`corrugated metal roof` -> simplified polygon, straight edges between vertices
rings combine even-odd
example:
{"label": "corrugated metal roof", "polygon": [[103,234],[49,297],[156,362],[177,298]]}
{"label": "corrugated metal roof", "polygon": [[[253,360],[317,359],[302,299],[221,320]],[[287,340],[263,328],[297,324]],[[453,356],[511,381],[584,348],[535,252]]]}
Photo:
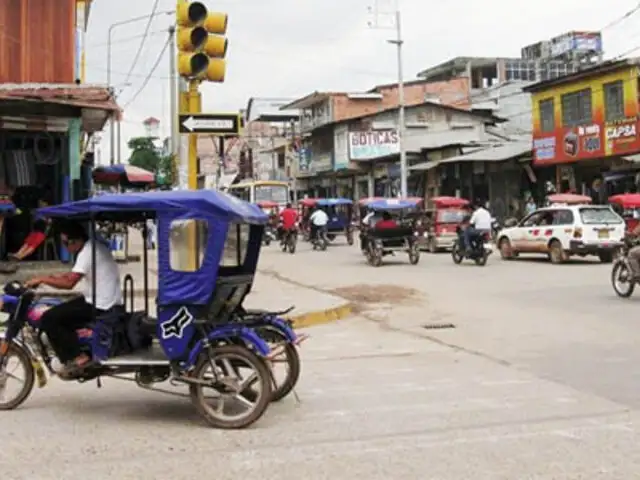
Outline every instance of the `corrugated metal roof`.
{"label": "corrugated metal roof", "polygon": [[104,87],[86,85],[64,84],[60,85],[32,84],[6,84],[0,86],[0,99],[38,101],[49,103],[72,106],[80,108],[103,110],[113,112],[120,112],[119,108],[112,96],[108,88]]}
{"label": "corrugated metal roof", "polygon": [[530,142],[512,142],[510,143],[498,144],[491,147],[476,149],[469,153],[452,157],[437,161],[431,161],[420,163],[410,167],[410,170],[415,170],[424,171],[429,170],[441,164],[472,161],[478,161],[497,162],[504,161],[521,156],[532,151]]}
{"label": "corrugated metal roof", "polygon": [[75,33],[75,0],[30,0],[8,1],[0,1],[0,83],[13,82],[42,82],[61,83],[74,81]]}
{"label": "corrugated metal roof", "polygon": [[450,163],[476,161],[480,161],[495,162],[504,161],[524,155],[532,151],[532,144],[529,142],[510,142],[496,145],[488,148],[475,151],[470,153],[444,159],[439,163]]}

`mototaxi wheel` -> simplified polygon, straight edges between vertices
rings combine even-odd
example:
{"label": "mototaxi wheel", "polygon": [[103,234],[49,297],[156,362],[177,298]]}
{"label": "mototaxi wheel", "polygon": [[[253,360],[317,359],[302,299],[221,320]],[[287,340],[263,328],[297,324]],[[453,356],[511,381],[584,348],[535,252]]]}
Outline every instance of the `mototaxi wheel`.
{"label": "mototaxi wheel", "polygon": [[612,269],[611,280],[614,291],[619,297],[626,298],[630,297],[633,293],[635,288],[635,282],[631,281],[632,274],[630,268],[625,260],[617,260]]}
{"label": "mototaxi wheel", "polygon": [[327,247],[328,247],[328,241],[326,237],[327,236],[322,235],[318,240],[318,246],[321,251],[326,251]]}
{"label": "mototaxi wheel", "polygon": [[[12,410],[20,406],[28,398],[32,391],[35,383],[35,371],[31,356],[25,348],[13,342],[10,342],[6,356],[0,362],[0,411],[8,410]],[[12,358],[16,358],[21,366],[23,366],[25,373],[25,378],[23,382],[22,387],[14,398],[7,401],[5,398],[5,391],[8,382],[14,378],[12,372],[8,372],[7,369],[9,362]]]}
{"label": "mototaxi wheel", "polygon": [[511,244],[508,238],[502,237],[498,242],[498,246],[502,260],[512,260],[515,256]]}
{"label": "mototaxi wheel", "polygon": [[456,264],[460,264],[462,261],[464,257],[461,251],[460,243],[457,239],[453,244],[451,252],[453,262]]}
{"label": "mototaxi wheel", "polygon": [[[256,327],[255,332],[262,338],[269,343],[274,343],[283,344],[284,348],[281,355],[268,361],[269,364],[286,363],[287,367],[287,374],[284,380],[278,384],[278,380],[273,372],[272,380],[273,381],[271,402],[276,402],[281,400],[291,392],[297,383],[299,379],[301,371],[301,363],[298,350],[295,345],[287,341],[287,338],[283,332],[272,326]],[[281,357],[284,361],[279,360]]]}
{"label": "mototaxi wheel", "polygon": [[420,251],[418,246],[417,243],[414,243],[410,246],[409,251],[409,261],[411,265],[415,265],[419,263],[420,257]]}
{"label": "mototaxi wheel", "polygon": [[[203,417],[209,426],[222,429],[240,429],[248,427],[261,418],[270,403],[272,396],[272,378],[270,369],[265,361],[243,345],[223,345],[212,347],[212,358],[206,350],[202,352],[189,378],[199,381],[211,380],[211,387],[198,383],[190,384],[189,389],[191,400],[199,414]],[[233,364],[234,377],[237,373],[240,363],[250,366],[256,375],[250,375],[251,383],[244,379],[239,384],[237,378],[230,379],[226,368],[222,368],[215,363],[225,358]],[[241,415],[232,415],[223,419],[227,398],[232,396],[236,402],[252,405],[247,414]],[[222,406],[210,407],[203,393],[209,388],[219,393],[218,399],[224,398]],[[216,367],[217,373],[223,376],[217,386],[213,384],[213,373],[205,379],[206,372],[211,368],[212,364]],[[241,394],[249,390],[253,395],[251,400]],[[258,391],[252,387],[257,381]]]}
{"label": "mototaxi wheel", "polygon": [[367,253],[367,259],[369,264],[375,267],[379,267],[382,262],[382,258],[383,254],[382,249],[374,244],[370,244]]}

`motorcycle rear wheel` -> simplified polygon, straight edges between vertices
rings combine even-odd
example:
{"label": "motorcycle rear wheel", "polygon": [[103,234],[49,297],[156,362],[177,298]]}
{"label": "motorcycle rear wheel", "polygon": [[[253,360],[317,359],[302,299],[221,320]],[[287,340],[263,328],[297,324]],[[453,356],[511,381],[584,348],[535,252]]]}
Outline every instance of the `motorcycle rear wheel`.
{"label": "motorcycle rear wheel", "polygon": [[488,257],[488,253],[485,251],[483,251],[482,255],[479,256],[475,258],[475,261],[476,265],[481,266],[485,266],[487,262]]}
{"label": "motorcycle rear wheel", "polygon": [[[7,360],[13,357],[17,358],[21,366],[24,367],[26,374],[22,387],[14,398],[9,401],[5,401],[2,388],[0,387],[0,411],[8,410],[12,410],[20,406],[28,398],[32,391],[35,383],[35,371],[31,357],[27,350],[18,344],[11,342],[7,353]],[[6,361],[0,371],[0,383],[11,379],[8,376],[3,379],[2,377],[9,374],[6,371]]]}
{"label": "motorcycle rear wheel", "polygon": [[451,253],[453,261],[456,264],[460,264],[464,258],[460,250],[460,246],[458,242],[457,241],[453,244],[452,248]]}
{"label": "motorcycle rear wheel", "polygon": [[[627,279],[632,275],[625,261],[618,261],[613,267],[611,276],[612,286],[615,292],[619,297],[626,298],[630,297],[633,293],[635,288],[635,283]],[[622,279],[625,277],[626,275],[626,279]],[[626,288],[623,286],[626,285]]]}

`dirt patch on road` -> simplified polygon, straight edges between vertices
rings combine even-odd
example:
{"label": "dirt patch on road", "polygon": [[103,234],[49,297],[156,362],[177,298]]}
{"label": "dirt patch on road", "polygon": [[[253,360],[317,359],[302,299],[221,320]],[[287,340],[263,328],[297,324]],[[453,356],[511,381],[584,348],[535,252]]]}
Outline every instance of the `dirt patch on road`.
{"label": "dirt patch on road", "polygon": [[376,285],[360,284],[337,288],[329,292],[344,298],[356,304],[409,304],[416,300],[420,292],[414,289],[395,285]]}

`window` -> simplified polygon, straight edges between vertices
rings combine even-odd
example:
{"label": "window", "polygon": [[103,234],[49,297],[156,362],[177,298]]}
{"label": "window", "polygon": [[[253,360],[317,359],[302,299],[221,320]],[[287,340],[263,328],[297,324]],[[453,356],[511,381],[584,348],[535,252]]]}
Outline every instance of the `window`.
{"label": "window", "polygon": [[572,225],[574,221],[573,214],[571,210],[556,210],[553,215],[553,219],[552,224],[555,225]]}
{"label": "window", "polygon": [[233,223],[228,226],[227,236],[225,241],[223,254],[220,262],[220,266],[227,267],[237,267],[243,265],[244,263],[248,246],[250,229],[250,225],[246,224],[233,224]]}
{"label": "window", "polygon": [[622,218],[617,215],[614,211],[609,208],[597,207],[587,207],[583,208],[580,208],[580,214],[583,224],[619,224],[623,222]]}
{"label": "window", "polygon": [[592,93],[590,88],[589,88],[578,91],[562,95],[562,113],[563,125],[566,127],[588,124],[592,122],[592,108],[591,101]]}
{"label": "window", "polygon": [[228,191],[228,193],[247,202],[251,202],[250,195],[250,187],[237,187],[231,186]]}
{"label": "window", "polygon": [[539,223],[543,217],[545,212],[543,211],[539,211],[533,213],[527,217],[523,220],[521,225],[519,226],[526,227],[531,227],[539,224]]}
{"label": "window", "polygon": [[611,122],[625,118],[624,107],[624,89],[623,80],[613,82],[604,84],[605,122]]}
{"label": "window", "polygon": [[542,100],[539,103],[540,118],[541,130],[544,133],[549,132],[553,132],[555,128],[554,103],[554,98]]}
{"label": "window", "polygon": [[190,219],[188,220],[177,220],[172,222],[170,228],[170,268],[175,271],[184,272],[197,272],[202,266],[208,238],[208,224],[206,221],[197,219]]}

